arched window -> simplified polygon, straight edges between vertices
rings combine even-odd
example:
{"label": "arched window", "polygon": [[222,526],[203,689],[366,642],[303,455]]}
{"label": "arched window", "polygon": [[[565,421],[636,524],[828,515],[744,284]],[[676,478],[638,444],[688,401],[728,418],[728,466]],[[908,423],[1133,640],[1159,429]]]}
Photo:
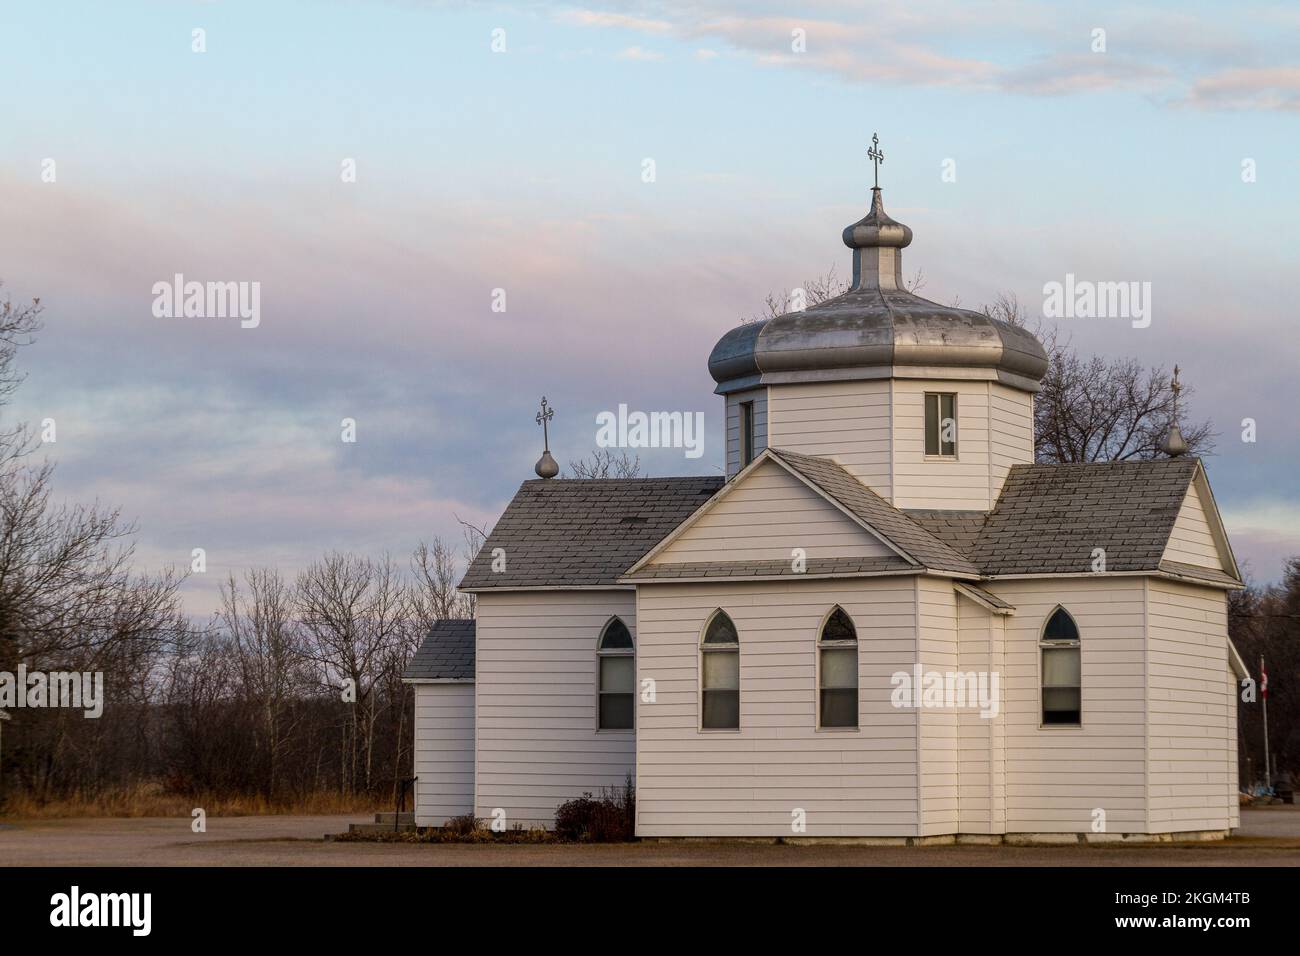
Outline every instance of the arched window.
{"label": "arched window", "polygon": [[818,642],[818,726],[826,728],[858,727],[858,645],[855,626],[846,612],[837,605],[827,617],[822,626]]}
{"label": "arched window", "polygon": [[1048,618],[1040,640],[1042,662],[1041,679],[1042,724],[1081,725],[1081,665],[1079,632],[1075,621],[1065,609],[1058,606]]}
{"label": "arched window", "polygon": [[701,645],[702,697],[702,728],[707,729],[739,729],[739,663],[740,649],[737,631],[731,619],[725,612],[718,610],[707,623]]}
{"label": "arched window", "polygon": [[598,729],[603,730],[621,730],[632,729],[634,725],[635,662],[633,641],[629,629],[621,619],[614,617],[605,626],[598,644]]}

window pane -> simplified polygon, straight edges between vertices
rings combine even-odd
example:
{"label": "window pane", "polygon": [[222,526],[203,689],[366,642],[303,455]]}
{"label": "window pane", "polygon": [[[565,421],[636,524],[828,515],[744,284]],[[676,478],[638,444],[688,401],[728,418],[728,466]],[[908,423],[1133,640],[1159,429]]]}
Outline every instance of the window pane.
{"label": "window pane", "polygon": [[605,656],[600,658],[600,689],[602,693],[633,693],[635,688],[635,659],[631,656]]}
{"label": "window pane", "polygon": [[944,394],[939,396],[940,412],[939,421],[940,443],[940,454],[947,456],[956,456],[956,429],[955,394]]}
{"label": "window pane", "polygon": [[745,402],[740,405],[741,416],[740,427],[741,455],[741,466],[746,466],[752,462],[754,455],[755,436],[754,431],[754,411],[752,402]]}
{"label": "window pane", "polygon": [[858,725],[857,710],[857,688],[839,689],[824,688],[821,692],[821,727],[853,727]]}
{"label": "window pane", "polygon": [[738,637],[733,622],[725,613],[719,612],[710,622],[705,638],[705,643],[738,643]]}
{"label": "window pane", "polygon": [[1080,724],[1081,706],[1081,693],[1079,688],[1043,688],[1043,724],[1064,723]]}
{"label": "window pane", "polygon": [[739,653],[735,651],[708,651],[703,653],[703,687],[707,690],[722,689],[737,690],[739,686]]}
{"label": "window pane", "polygon": [[857,648],[845,648],[841,649],[821,649],[821,680],[823,688],[856,688],[858,683],[857,674]]}
{"label": "window pane", "polygon": [[856,633],[855,628],[851,620],[842,608],[837,607],[828,618],[822,632],[821,639],[825,641],[856,640]]}
{"label": "window pane", "polygon": [[1044,640],[1079,640],[1079,633],[1075,621],[1063,608],[1058,608],[1049,620],[1044,631]]}
{"label": "window pane", "polygon": [[600,729],[633,729],[633,694],[613,694],[601,693],[599,701],[599,723]]}
{"label": "window pane", "polygon": [[620,619],[615,618],[608,625],[602,637],[600,645],[601,649],[633,649],[633,642],[629,630]]}
{"label": "window pane", "polygon": [[739,727],[739,693],[735,690],[705,690],[703,694],[703,714],[702,727],[710,729],[735,729]]}
{"label": "window pane", "polygon": [[1081,684],[1080,648],[1043,648],[1043,687],[1056,686],[1077,687]]}
{"label": "window pane", "polygon": [[926,394],[924,398],[925,404],[925,421],[924,425],[925,437],[925,455],[939,455],[938,395]]}

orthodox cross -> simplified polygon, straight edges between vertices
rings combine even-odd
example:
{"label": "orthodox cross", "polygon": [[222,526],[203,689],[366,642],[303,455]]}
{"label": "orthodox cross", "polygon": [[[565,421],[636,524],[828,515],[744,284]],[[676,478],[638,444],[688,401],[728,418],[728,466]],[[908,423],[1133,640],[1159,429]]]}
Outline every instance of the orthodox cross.
{"label": "orthodox cross", "polygon": [[544,395],[541,400],[541,410],[535,417],[536,423],[542,426],[544,431],[544,450],[549,451],[548,424],[554,415],[554,408],[548,407],[546,398]]}
{"label": "orthodox cross", "polygon": [[878,135],[873,132],[872,142],[872,146],[868,151],[868,156],[873,162],[873,184],[874,188],[879,188],[878,183],[878,172],[879,166],[884,160],[883,151],[878,148]]}
{"label": "orthodox cross", "polygon": [[1175,420],[1177,416],[1179,395],[1182,387],[1179,381],[1180,367],[1176,364],[1174,367],[1170,387],[1173,397],[1173,411]]}

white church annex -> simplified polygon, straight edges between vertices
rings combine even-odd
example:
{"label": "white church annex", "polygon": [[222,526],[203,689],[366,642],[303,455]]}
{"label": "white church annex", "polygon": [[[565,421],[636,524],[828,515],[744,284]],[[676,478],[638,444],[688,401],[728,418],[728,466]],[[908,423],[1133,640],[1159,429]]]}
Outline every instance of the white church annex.
{"label": "white church annex", "polygon": [[1072,465],[1034,464],[1032,400],[1048,364],[1042,345],[1027,331],[977,313],[932,303],[903,289],[901,255],[913,232],[887,216],[876,187],[869,214],[843,232],[854,259],[850,291],[813,307],[731,330],[715,346],[708,365],[726,408],[726,477],[525,481],[460,584],[478,598],[477,619],[439,624],[406,672],[416,694],[416,823],[433,827],[462,814],[550,827],[558,803],[635,778],[639,837],[887,838],[899,840],[1217,837],[1237,826],[1237,682],[1246,672],[1227,635],[1226,595],[1242,584],[1202,464],[1182,455],[1175,428],[1162,460]]}

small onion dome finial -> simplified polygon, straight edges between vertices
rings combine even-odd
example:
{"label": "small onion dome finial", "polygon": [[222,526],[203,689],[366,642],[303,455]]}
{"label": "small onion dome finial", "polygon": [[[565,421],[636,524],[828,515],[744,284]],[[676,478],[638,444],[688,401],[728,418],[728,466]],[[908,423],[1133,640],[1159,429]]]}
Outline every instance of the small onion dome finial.
{"label": "small onion dome finial", "polygon": [[1179,366],[1175,364],[1170,384],[1173,406],[1170,427],[1160,446],[1162,451],[1170,457],[1178,457],[1188,452],[1188,445],[1178,426],[1178,405],[1180,393],[1182,389],[1179,379],[1180,370]]}
{"label": "small onion dome finial", "polygon": [[1176,423],[1172,423],[1161,443],[1161,450],[1170,457],[1178,457],[1188,452],[1188,445]]}
{"label": "small onion dome finial", "polygon": [[535,417],[535,422],[543,427],[544,435],[544,451],[535,466],[535,471],[538,476],[544,479],[554,478],[559,472],[559,466],[549,451],[548,423],[554,416],[554,409],[548,406],[547,400],[544,395],[541,400],[541,409]]}
{"label": "small onion dome finial", "polygon": [[546,450],[536,463],[535,468],[535,472],[540,478],[549,479],[556,477],[559,471],[559,466],[550,452]]}

